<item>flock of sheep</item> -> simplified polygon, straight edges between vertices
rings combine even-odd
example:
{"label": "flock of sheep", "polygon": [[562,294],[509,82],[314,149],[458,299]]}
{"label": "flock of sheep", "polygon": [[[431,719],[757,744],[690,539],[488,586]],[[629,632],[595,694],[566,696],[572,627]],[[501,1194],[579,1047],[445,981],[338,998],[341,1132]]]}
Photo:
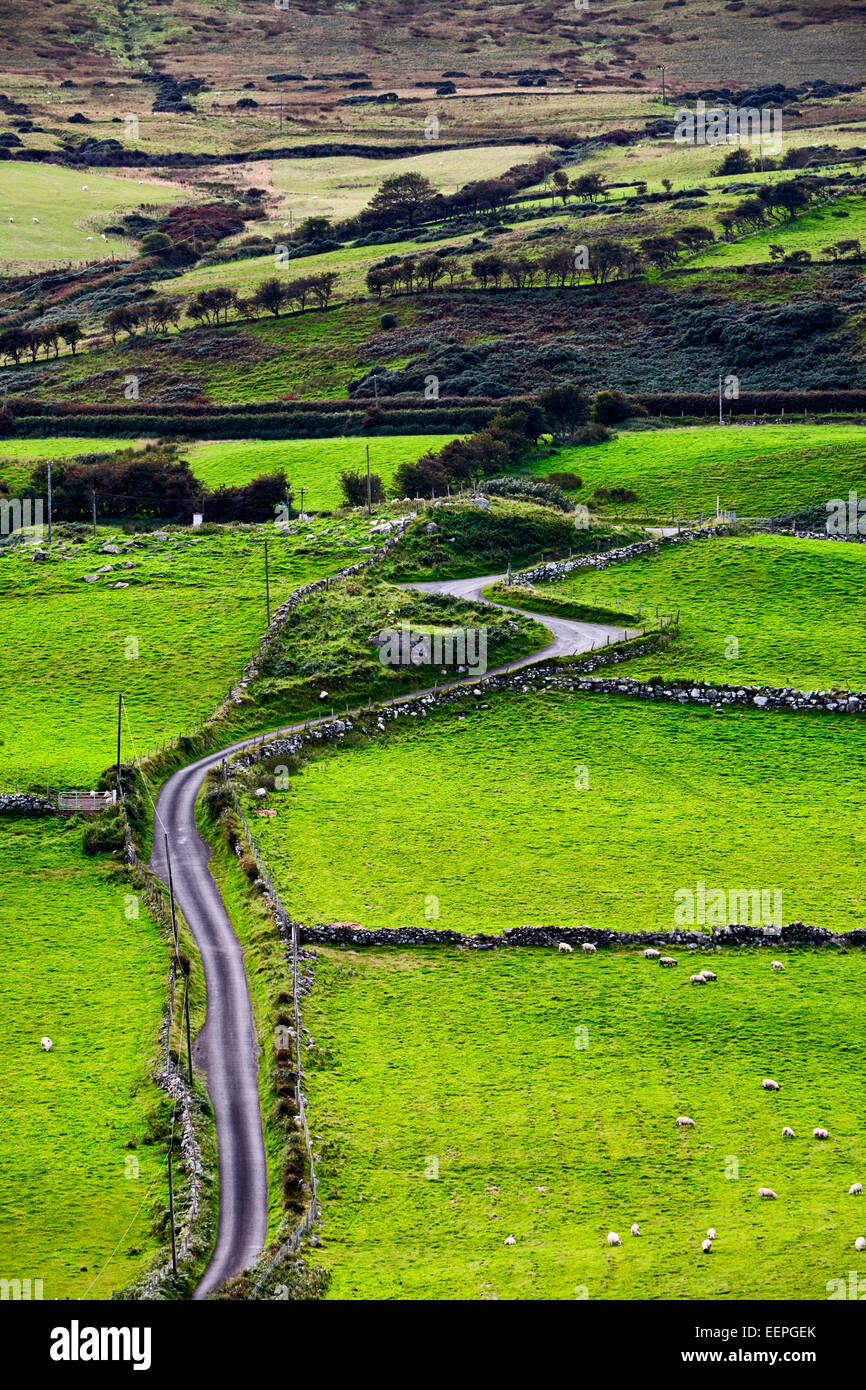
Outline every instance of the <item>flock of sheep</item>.
{"label": "flock of sheep", "polygon": [[[642,951],[646,959],[657,959],[660,966],[670,968],[678,965],[676,958],[661,955],[660,950],[650,947]],[[716,974],[707,969],[690,976],[690,985],[703,985],[717,980]],[[716,1233],[714,1228],[710,1228],[701,1246],[704,1253],[710,1253]],[[775,1079],[767,1077],[762,1080],[762,1088],[767,1091],[781,1091],[781,1086]],[[758,1187],[758,1198],[776,1201],[777,1193],[768,1187]],[[688,1116],[677,1116],[676,1128],[695,1128],[695,1121]],[[826,1128],[815,1127],[812,1133],[815,1140],[829,1140],[829,1132]],[[617,1232],[609,1232],[606,1243],[610,1246],[620,1246],[622,1242]],[[855,1182],[849,1187],[849,1195],[856,1196],[863,1195],[863,1183]],[[860,1236],[855,1240],[854,1247],[858,1252],[866,1251],[866,1238]],[[782,1138],[795,1139],[795,1131],[787,1125],[782,1128]],[[565,942],[558,942],[559,954],[572,953],[573,948]],[[598,948],[590,943],[583,943],[581,950],[587,954],[595,954]],[[770,964],[773,972],[784,971],[784,963],[774,959]],[[636,1223],[629,1229],[632,1236],[640,1236],[640,1227]]]}

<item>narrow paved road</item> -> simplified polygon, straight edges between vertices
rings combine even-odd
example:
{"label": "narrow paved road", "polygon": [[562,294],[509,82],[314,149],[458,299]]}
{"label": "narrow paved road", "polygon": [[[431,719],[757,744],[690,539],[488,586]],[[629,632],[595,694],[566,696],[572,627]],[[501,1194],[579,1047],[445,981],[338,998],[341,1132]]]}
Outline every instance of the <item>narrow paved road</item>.
{"label": "narrow paved road", "polygon": [[[219,1223],[213,1255],[192,1298],[200,1299],[254,1262],[264,1247],[267,1229],[267,1173],[258,1088],[258,1047],[244,965],[244,957],[209,866],[212,850],[198,833],[194,808],[206,773],[224,758],[260,740],[261,735],[209,754],[175,773],[164,785],[157,799],[151,867],[164,883],[169,883],[165,836],[169,842],[172,880],[176,899],[201,953],[207,998],[206,1021],[195,1042],[194,1062],[205,1074],[216,1125],[219,1171]],[[626,630],[530,613],[552,633],[555,640],[538,652],[487,672],[488,676],[625,638]],[[491,576],[405,586],[482,602],[481,590],[503,576]],[[397,704],[432,693],[431,687],[383,703]],[[272,737],[297,732],[306,726],[305,721],[273,731]],[[442,691],[479,678],[466,676],[437,687]]]}

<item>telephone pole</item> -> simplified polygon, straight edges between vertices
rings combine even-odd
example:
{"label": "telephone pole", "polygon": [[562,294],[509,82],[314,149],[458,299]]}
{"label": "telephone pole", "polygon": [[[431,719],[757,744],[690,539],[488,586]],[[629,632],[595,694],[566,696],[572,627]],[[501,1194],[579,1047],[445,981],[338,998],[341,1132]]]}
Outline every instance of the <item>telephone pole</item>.
{"label": "telephone pole", "polygon": [[50,461],[47,466],[47,497],[48,519],[48,543],[51,544],[52,538],[52,466]]}
{"label": "telephone pole", "polygon": [[719,378],[719,423],[724,424],[723,415],[723,404],[722,381],[722,376],[720,373]]}
{"label": "telephone pole", "polygon": [[169,883],[172,928],[174,941],[175,952],[178,954],[179,946],[172,878],[170,855],[168,836],[166,831],[164,837]]}
{"label": "telephone pole", "polygon": [[92,514],[93,536],[95,540],[97,537],[97,529],[96,494],[95,488],[92,492]]}
{"label": "telephone pole", "polygon": [[665,75],[665,65],[661,64],[656,66],[661,73],[662,87],[662,105],[665,106],[666,102]]}
{"label": "telephone pole", "polygon": [[267,539],[265,539],[264,546],[265,568],[266,592],[267,618],[267,626],[270,627],[271,623],[271,615],[269,585],[268,543]]}
{"label": "telephone pole", "polygon": [[366,444],[366,451],[367,477],[367,515],[371,516],[371,484],[370,461],[370,451],[369,444]]}
{"label": "telephone pole", "polygon": [[118,711],[117,744],[116,777],[119,793],[121,788],[121,747],[122,707],[123,696],[121,692],[118,697]]}

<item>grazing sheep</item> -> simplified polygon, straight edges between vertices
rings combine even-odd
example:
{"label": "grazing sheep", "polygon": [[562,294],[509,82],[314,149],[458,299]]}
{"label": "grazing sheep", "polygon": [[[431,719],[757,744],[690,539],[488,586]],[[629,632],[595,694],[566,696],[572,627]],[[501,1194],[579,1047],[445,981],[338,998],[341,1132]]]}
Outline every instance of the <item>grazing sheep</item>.
{"label": "grazing sheep", "polygon": [[34,217],[33,216],[32,221],[35,225],[39,223],[39,221],[38,217]]}
{"label": "grazing sheep", "polygon": [[849,1195],[863,1195],[863,1184],[859,1182],[855,1182],[849,1189]]}
{"label": "grazing sheep", "polygon": [[650,959],[660,957],[660,952],[654,948],[646,948],[643,953],[644,957]]}
{"label": "grazing sheep", "polygon": [[669,957],[659,957],[659,965],[665,967],[673,967],[677,965],[677,961],[673,958]]}
{"label": "grazing sheep", "polygon": [[607,1242],[609,1246],[621,1246],[621,1240],[617,1233],[613,1232],[609,1232],[607,1238]]}
{"label": "grazing sheep", "polygon": [[597,947],[593,944],[584,942],[582,945],[582,952],[589,954],[596,953]]}
{"label": "grazing sheep", "polygon": [[762,1088],[769,1091],[778,1091],[781,1089],[780,1084],[771,1078],[766,1078],[762,1080]]}
{"label": "grazing sheep", "polygon": [[690,1127],[695,1127],[695,1122],[689,1116],[681,1116],[676,1118],[676,1124],[677,1128]]}
{"label": "grazing sheep", "polygon": [[713,971],[705,970],[701,972],[706,982],[713,982],[717,980],[717,976]]}
{"label": "grazing sheep", "polygon": [[88,185],[83,185],[82,187],[82,191],[87,191],[88,189]]}
{"label": "grazing sheep", "polygon": [[570,945],[564,942],[558,942],[558,953],[572,953],[573,949]]}
{"label": "grazing sheep", "polygon": [[694,974],[690,976],[690,984],[695,985],[695,984],[704,985],[706,982],[702,974]]}
{"label": "grazing sheep", "polygon": [[87,236],[86,239],[87,242],[91,242],[94,240],[93,236]]}
{"label": "grazing sheep", "polygon": [[771,1199],[775,1200],[777,1198],[777,1194],[772,1189],[761,1187],[758,1190],[758,1197],[764,1199]]}
{"label": "grazing sheep", "polygon": [[855,1250],[859,1252],[866,1250],[866,1238],[861,1236],[856,1239],[854,1245]]}
{"label": "grazing sheep", "polygon": [[516,1240],[513,1234],[510,1234],[504,1241],[504,1245],[508,1246],[512,1246],[516,1244]]}
{"label": "grazing sheep", "polygon": [[771,969],[774,971],[784,971],[785,967],[783,963],[774,959],[771,963]]}
{"label": "grazing sheep", "polygon": [[710,1253],[712,1249],[712,1240],[708,1238],[702,1242],[702,1251],[705,1253]]}
{"label": "grazing sheep", "polygon": [[707,1238],[712,1241],[716,1239],[716,1232],[715,1228],[710,1227],[707,1232]]}
{"label": "grazing sheep", "polygon": [[53,1043],[49,1036],[43,1036],[40,1043],[41,1049],[47,1052],[51,1050],[53,1046]]}
{"label": "grazing sheep", "polygon": [[788,1126],[784,1126],[782,1132],[782,1138],[794,1138],[795,1136],[793,1129]]}
{"label": "grazing sheep", "polygon": [[816,1127],[813,1131],[813,1137],[817,1140],[825,1140],[829,1139],[829,1131],[820,1127]]}
{"label": "grazing sheep", "polygon": [[630,1234],[634,1237],[640,1236],[640,1229],[638,1223],[634,1223],[630,1229]]}

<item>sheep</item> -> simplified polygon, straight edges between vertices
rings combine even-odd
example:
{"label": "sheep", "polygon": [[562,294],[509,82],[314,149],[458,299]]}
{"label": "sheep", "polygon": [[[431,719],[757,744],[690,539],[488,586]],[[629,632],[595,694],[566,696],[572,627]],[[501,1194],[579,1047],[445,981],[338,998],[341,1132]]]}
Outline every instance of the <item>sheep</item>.
{"label": "sheep", "polygon": [[644,957],[650,959],[660,957],[660,952],[654,948],[646,948],[643,953]]}
{"label": "sheep", "polygon": [[866,1238],[861,1236],[856,1239],[854,1245],[855,1250],[859,1252],[866,1250]]}
{"label": "sheep", "polygon": [[630,1234],[634,1237],[639,1237],[641,1233],[640,1232],[640,1228],[638,1223],[634,1223],[630,1229]]}
{"label": "sheep", "polygon": [[705,1253],[710,1253],[712,1249],[712,1239],[705,1239],[702,1243],[702,1251]]}
{"label": "sheep", "polygon": [[572,953],[573,949],[570,945],[564,942],[558,942],[558,951],[560,954],[567,953]]}
{"label": "sheep", "polygon": [[607,1238],[607,1244],[612,1247],[621,1245],[621,1240],[617,1233],[613,1232],[609,1232]]}
{"label": "sheep", "polygon": [[778,1091],[781,1089],[780,1084],[771,1078],[764,1078],[761,1083],[764,1090],[771,1091]]}
{"label": "sheep", "polygon": [[774,971],[784,971],[785,967],[783,963],[777,960],[773,960],[771,963],[771,969]]}
{"label": "sheep", "polygon": [[676,1118],[676,1124],[677,1128],[691,1127],[695,1127],[695,1123],[694,1120],[687,1116],[681,1116]]}
{"label": "sheep", "polygon": [[704,970],[701,972],[706,982],[714,982],[718,979],[714,972],[708,970]]}
{"label": "sheep", "polygon": [[673,967],[677,965],[677,961],[673,958],[669,957],[659,957],[659,965],[663,967]]}
{"label": "sheep", "polygon": [[584,942],[582,945],[582,951],[587,954],[592,954],[596,953],[597,949],[595,945],[590,943]]}
{"label": "sheep", "polygon": [[39,223],[39,221],[38,217],[33,216],[32,221],[35,225]]}
{"label": "sheep", "polygon": [[777,1194],[772,1189],[761,1187],[758,1190],[758,1197],[764,1199],[770,1199],[774,1200],[777,1199]]}
{"label": "sheep", "polygon": [[704,985],[706,982],[702,974],[694,974],[690,976],[690,984],[695,985],[695,984]]}
{"label": "sheep", "polygon": [[86,239],[87,242],[91,242],[94,240],[93,236],[87,236]]}
{"label": "sheep", "polygon": [[813,1137],[817,1140],[825,1140],[829,1139],[829,1131],[820,1127],[816,1127],[813,1131]]}
{"label": "sheep", "polygon": [[83,185],[82,187],[82,191],[87,191],[88,189],[88,185]]}
{"label": "sheep", "polygon": [[51,1050],[53,1046],[52,1040],[47,1036],[43,1036],[40,1043],[41,1049],[47,1052]]}
{"label": "sheep", "polygon": [[782,1138],[795,1138],[795,1132],[788,1126],[784,1126],[782,1132]]}
{"label": "sheep", "polygon": [[9,219],[9,223],[14,223],[14,217],[10,217]]}
{"label": "sheep", "polygon": [[855,1182],[849,1189],[849,1195],[863,1195],[863,1184],[859,1182]]}
{"label": "sheep", "polygon": [[710,1227],[707,1231],[707,1238],[712,1241],[716,1239],[716,1232],[715,1228]]}
{"label": "sheep", "polygon": [[512,1246],[516,1244],[516,1240],[513,1234],[506,1237],[503,1243],[507,1246]]}

